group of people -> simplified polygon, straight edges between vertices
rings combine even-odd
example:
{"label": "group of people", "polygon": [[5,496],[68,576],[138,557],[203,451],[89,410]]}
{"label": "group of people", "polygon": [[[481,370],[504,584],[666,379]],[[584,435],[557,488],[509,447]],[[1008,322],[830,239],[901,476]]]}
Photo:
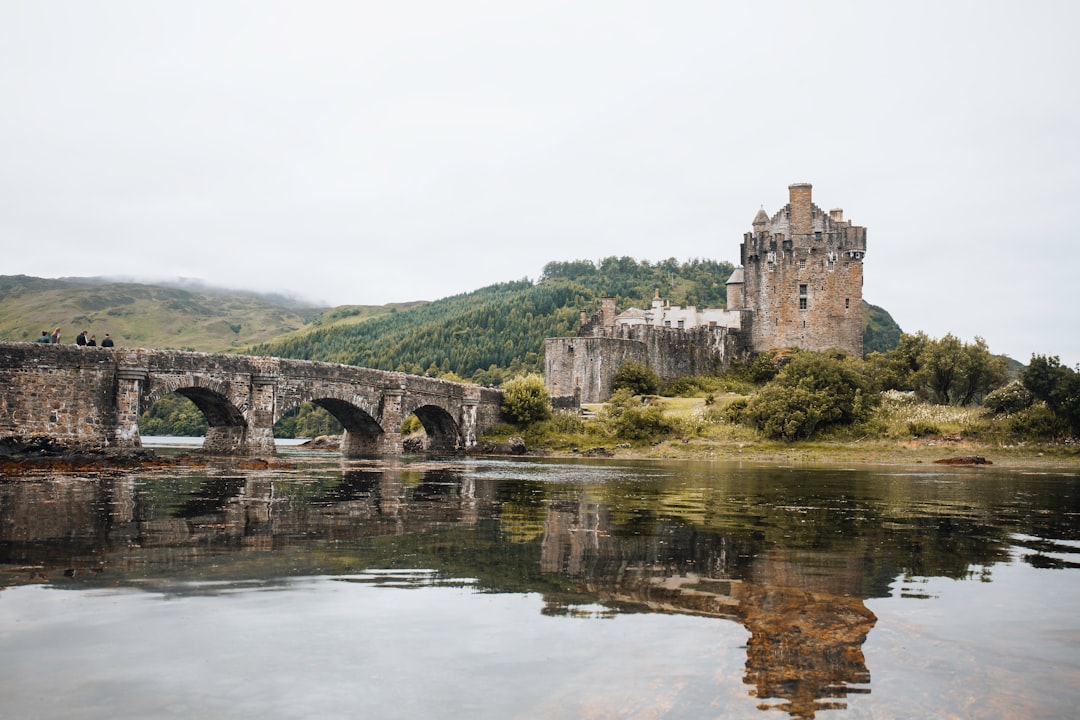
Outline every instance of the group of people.
{"label": "group of people", "polygon": [[[61,327],[56,327],[53,332],[43,331],[41,335],[37,340],[38,343],[46,343],[59,344],[61,335]],[[76,344],[80,346],[87,346],[92,347],[98,345],[95,335],[88,335],[88,330],[83,330],[76,338]],[[103,338],[100,344],[101,347],[114,347],[114,342],[109,333],[106,333]]]}

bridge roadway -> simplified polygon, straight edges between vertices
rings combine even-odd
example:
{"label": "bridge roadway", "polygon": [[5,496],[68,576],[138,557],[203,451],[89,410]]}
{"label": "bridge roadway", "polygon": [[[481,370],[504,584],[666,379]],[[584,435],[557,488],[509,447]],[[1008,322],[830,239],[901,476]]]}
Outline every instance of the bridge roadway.
{"label": "bridge roadway", "polygon": [[2,342],[0,346],[0,443],[22,444],[48,438],[58,447],[74,452],[109,448],[134,449],[143,447],[138,430],[138,417],[164,396],[174,392],[192,400],[210,423],[203,448],[210,453],[243,455],[275,453],[272,425],[307,400],[326,409],[343,424],[342,454],[349,457],[402,453],[401,422],[414,413],[427,431],[426,449],[431,452],[456,452],[472,446],[479,435],[501,420],[501,392],[493,389],[394,372],[345,365],[267,357],[160,350]]}

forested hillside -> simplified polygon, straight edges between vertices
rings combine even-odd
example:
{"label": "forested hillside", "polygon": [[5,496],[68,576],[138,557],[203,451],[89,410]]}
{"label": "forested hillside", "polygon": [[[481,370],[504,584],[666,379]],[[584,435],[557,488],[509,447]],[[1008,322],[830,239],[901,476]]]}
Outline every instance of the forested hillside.
{"label": "forested hillside", "polygon": [[[337,362],[419,374],[442,375],[449,373],[480,383],[500,383],[503,378],[526,372],[542,372],[543,340],[548,337],[573,335],[578,325],[580,310],[595,312],[602,296],[616,296],[619,308],[648,306],[657,290],[673,304],[720,308],[726,304],[726,281],[735,268],[730,263],[696,259],[681,263],[672,258],[658,263],[610,257],[597,264],[587,260],[548,263],[537,283],[526,280],[504,283],[349,325],[318,328],[247,348],[248,353]],[[901,332],[887,312],[867,305],[868,351],[893,347]],[[327,314],[327,319],[340,313],[340,309]]]}

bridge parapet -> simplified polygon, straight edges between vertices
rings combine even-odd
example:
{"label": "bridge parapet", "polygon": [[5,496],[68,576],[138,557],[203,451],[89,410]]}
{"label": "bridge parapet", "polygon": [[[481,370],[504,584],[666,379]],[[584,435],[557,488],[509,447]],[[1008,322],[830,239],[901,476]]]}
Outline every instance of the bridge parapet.
{"label": "bridge parapet", "polygon": [[494,389],[399,373],[335,364],[277,358],[145,349],[114,349],[28,343],[0,343],[0,440],[16,444],[40,437],[51,437],[58,445],[75,450],[112,447],[139,448],[138,417],[163,396],[176,392],[194,401],[211,425],[203,444],[206,451],[227,454],[274,453],[273,424],[306,401],[325,407],[347,428],[341,445],[346,456],[402,452],[400,423],[414,412],[427,430],[430,451],[463,450],[476,442],[477,435],[501,420],[501,393]]}

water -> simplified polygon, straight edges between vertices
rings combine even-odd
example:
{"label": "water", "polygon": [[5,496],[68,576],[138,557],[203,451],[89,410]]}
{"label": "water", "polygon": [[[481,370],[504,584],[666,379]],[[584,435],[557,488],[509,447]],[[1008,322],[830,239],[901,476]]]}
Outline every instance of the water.
{"label": "water", "polygon": [[253,472],[225,462],[207,467],[107,475],[2,477],[0,485],[0,718],[863,718],[1056,718],[1073,716],[1080,694],[1080,473],[1025,473],[987,468],[792,468],[713,463],[505,460],[342,462],[333,454],[285,446],[282,466]]}

